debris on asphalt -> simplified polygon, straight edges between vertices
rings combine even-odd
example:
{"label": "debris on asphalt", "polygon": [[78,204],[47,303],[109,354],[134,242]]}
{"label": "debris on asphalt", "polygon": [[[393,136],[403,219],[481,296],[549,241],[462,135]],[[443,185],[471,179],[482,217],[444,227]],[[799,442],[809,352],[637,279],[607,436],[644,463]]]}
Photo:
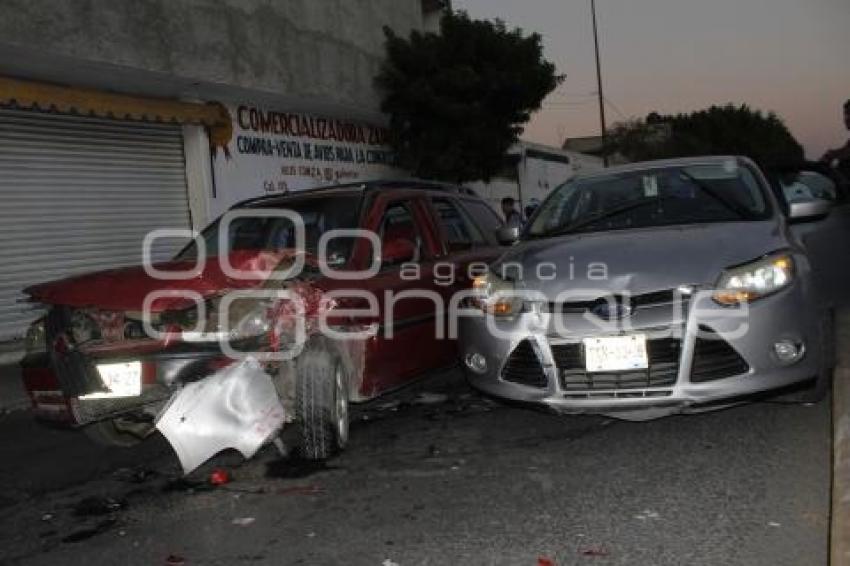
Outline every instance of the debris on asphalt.
{"label": "debris on asphalt", "polygon": [[645,510],[640,513],[634,516],[635,519],[642,520],[646,520],[650,519],[655,520],[660,518],[659,513],[649,510]]}
{"label": "debris on asphalt", "polygon": [[138,484],[143,483],[151,479],[157,475],[156,472],[150,469],[142,467],[136,468],[125,468],[118,468],[112,475],[113,479],[129,483],[134,483]]}
{"label": "debris on asphalt", "polygon": [[400,566],[398,563],[390,559],[385,559],[381,564],[381,566]]}
{"label": "debris on asphalt", "polygon": [[771,522],[768,523],[768,526],[777,528],[780,527],[781,527],[781,523],[771,521]]}
{"label": "debris on asphalt", "polygon": [[393,400],[380,404],[377,408],[377,410],[382,411],[394,411],[392,412],[398,411],[402,403],[400,400]]}
{"label": "debris on asphalt", "polygon": [[166,559],[166,566],[185,566],[186,562],[185,558],[177,555],[169,555]]}
{"label": "debris on asphalt", "polygon": [[438,404],[445,403],[448,399],[448,395],[440,393],[426,392],[420,392],[412,403],[422,405]]}
{"label": "debris on asphalt", "polygon": [[125,508],[127,504],[125,500],[120,500],[110,497],[87,497],[76,504],[73,509],[73,514],[78,517],[95,516],[99,516],[106,515]]}
{"label": "debris on asphalt", "polygon": [[302,458],[296,456],[272,461],[267,464],[266,477],[270,478],[291,479],[302,479],[324,471],[339,469],[335,466],[331,466],[323,461],[310,460]]}
{"label": "debris on asphalt", "polygon": [[97,523],[95,526],[78,530],[68,535],[62,539],[62,543],[75,543],[84,541],[103,533],[114,527],[117,522],[117,519],[110,518]]}
{"label": "debris on asphalt", "polygon": [[254,523],[256,519],[253,517],[243,517],[241,518],[235,518],[232,520],[232,524],[238,526],[248,526]]}
{"label": "debris on asphalt", "polygon": [[605,557],[609,555],[609,552],[605,548],[601,547],[590,547],[582,550],[581,553],[583,556],[594,557]]}
{"label": "debris on asphalt", "polygon": [[537,566],[555,566],[555,562],[551,559],[546,557],[538,557],[537,562]]}
{"label": "debris on asphalt", "polygon": [[182,477],[170,481],[164,484],[162,488],[162,492],[183,492],[190,493],[211,491],[217,488],[207,481],[192,480]]}
{"label": "debris on asphalt", "polygon": [[51,513],[44,513],[41,518],[41,520],[47,522],[47,521],[51,521],[54,517],[55,516]]}
{"label": "debris on asphalt", "polygon": [[319,485],[305,485],[303,486],[292,486],[278,489],[275,493],[282,495],[313,495],[320,494],[324,491]]}
{"label": "debris on asphalt", "polygon": [[357,422],[364,424],[373,424],[384,420],[388,416],[379,412],[373,413],[364,413],[360,414]]}
{"label": "debris on asphalt", "polygon": [[179,459],[185,475],[190,473],[213,456],[229,448],[239,451],[246,459],[253,457],[260,447],[274,438],[285,421],[284,411],[272,380],[256,359],[248,358],[240,362],[229,365],[200,381],[189,383],[173,394],[166,407],[157,420],[156,426],[172,446]]}
{"label": "debris on asphalt", "polygon": [[219,486],[227,484],[231,482],[232,478],[230,474],[227,470],[220,468],[215,468],[211,473],[209,477],[209,483],[214,486]]}

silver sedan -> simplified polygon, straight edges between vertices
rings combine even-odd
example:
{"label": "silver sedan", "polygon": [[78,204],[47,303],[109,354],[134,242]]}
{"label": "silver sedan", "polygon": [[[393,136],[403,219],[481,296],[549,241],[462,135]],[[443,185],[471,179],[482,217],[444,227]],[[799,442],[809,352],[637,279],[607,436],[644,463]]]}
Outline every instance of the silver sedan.
{"label": "silver sedan", "polygon": [[846,288],[847,268],[823,246],[847,249],[850,238],[848,211],[839,194],[823,194],[787,203],[752,161],[738,157],[705,157],[632,164],[576,178],[557,188],[535,213],[516,245],[474,281],[472,295],[460,323],[461,352],[468,377],[474,386],[499,397],[545,405],[560,412],[606,414],[626,419],[643,419],[726,406],[766,392],[801,389],[796,395],[800,400],[816,400],[828,389],[834,364],[832,321],[838,298],[828,290]]}

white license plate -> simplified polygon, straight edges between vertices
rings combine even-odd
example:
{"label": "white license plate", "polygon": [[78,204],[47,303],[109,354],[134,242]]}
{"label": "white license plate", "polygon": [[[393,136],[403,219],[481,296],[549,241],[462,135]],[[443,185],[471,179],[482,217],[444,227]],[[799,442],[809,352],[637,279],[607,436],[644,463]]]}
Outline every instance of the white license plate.
{"label": "white license plate", "polygon": [[586,367],[587,372],[599,372],[622,371],[648,368],[648,361],[646,343],[646,336],[642,334],[633,335],[587,338],[583,339]]}
{"label": "white license plate", "polygon": [[102,380],[109,391],[93,393],[80,397],[83,399],[95,399],[129,397],[139,396],[141,393],[142,370],[140,362],[129,362],[125,363],[105,364],[98,364],[96,367]]}

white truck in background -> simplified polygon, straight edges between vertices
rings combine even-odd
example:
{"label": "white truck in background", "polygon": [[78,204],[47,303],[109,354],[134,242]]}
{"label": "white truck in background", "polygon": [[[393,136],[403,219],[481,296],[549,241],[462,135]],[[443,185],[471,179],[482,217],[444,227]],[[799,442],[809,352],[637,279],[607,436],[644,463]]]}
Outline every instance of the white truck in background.
{"label": "white truck in background", "polygon": [[540,204],[555,188],[579,173],[594,171],[603,168],[602,158],[554,147],[525,141],[521,141],[509,150],[504,168],[488,182],[478,181],[466,184],[491,205],[501,215],[501,200],[505,197],[512,197],[517,203],[516,208],[525,216],[524,208],[530,204]]}

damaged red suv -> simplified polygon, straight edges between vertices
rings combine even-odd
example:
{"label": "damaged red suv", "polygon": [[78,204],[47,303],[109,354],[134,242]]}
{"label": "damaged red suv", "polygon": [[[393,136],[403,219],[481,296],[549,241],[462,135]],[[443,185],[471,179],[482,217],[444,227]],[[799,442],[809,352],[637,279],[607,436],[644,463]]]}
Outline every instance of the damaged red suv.
{"label": "damaged red suv", "polygon": [[[22,363],[24,381],[37,417],[80,427],[99,442],[129,446],[154,433],[171,405],[199,407],[204,394],[213,407],[198,419],[193,433],[221,438],[206,441],[212,448],[235,447],[249,434],[276,434],[282,423],[300,426],[299,449],[305,458],[326,459],[344,446],[348,436],[348,403],[368,400],[406,384],[427,371],[456,363],[456,342],[442,329],[455,292],[469,287],[470,272],[500,255],[497,232],[502,222],[489,206],[468,189],[420,182],[374,182],[304,191],[289,195],[264,197],[239,204],[211,225],[170,262],[91,273],[27,288],[31,300],[48,306],[47,315],[33,324],[27,333],[27,353]],[[274,397],[272,406],[259,409],[260,421],[245,420],[256,407],[247,405],[253,387],[253,397]],[[231,352],[259,352],[247,362]],[[258,371],[271,383],[261,393]],[[191,391],[195,398],[176,402],[177,395]],[[243,379],[239,387],[224,385],[227,379]],[[215,386],[204,384],[229,371]],[[166,434],[182,459],[177,440]],[[356,234],[357,230],[369,231],[371,238]],[[183,412],[175,422],[187,420]],[[303,266],[293,274],[294,263]]]}

